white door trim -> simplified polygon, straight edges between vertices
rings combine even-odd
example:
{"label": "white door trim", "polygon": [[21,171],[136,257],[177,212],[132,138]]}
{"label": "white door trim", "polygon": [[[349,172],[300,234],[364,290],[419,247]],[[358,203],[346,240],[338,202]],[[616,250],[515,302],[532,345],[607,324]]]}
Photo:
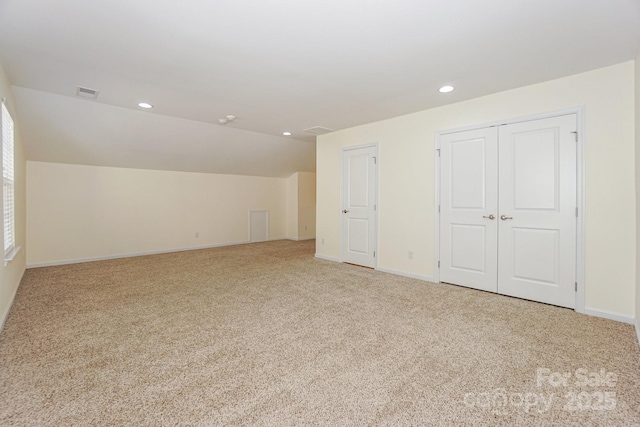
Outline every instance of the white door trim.
{"label": "white door trim", "polygon": [[442,130],[435,133],[434,161],[435,181],[435,231],[434,272],[433,276],[436,282],[440,282],[440,270],[438,265],[440,258],[440,216],[439,212],[440,198],[440,159],[439,154],[441,137],[446,134],[489,127],[542,119],[571,114],[576,114],[578,135],[577,142],[577,175],[576,179],[577,187],[577,203],[578,211],[576,237],[576,274],[577,288],[575,306],[575,312],[585,313],[585,241],[586,225],[585,216],[586,210],[585,165],[586,141],[585,110],[584,106],[571,108],[559,110],[533,115],[518,117],[481,124],[451,129]]}
{"label": "white door trim", "polygon": [[372,142],[374,143],[369,143],[345,147],[341,147],[340,156],[340,204],[338,213],[340,220],[340,240],[339,244],[340,248],[340,255],[339,262],[344,262],[343,245],[342,239],[343,233],[343,222],[340,216],[341,212],[344,208],[343,205],[344,197],[344,153],[348,151],[361,149],[364,148],[374,148],[377,167],[375,169],[375,180],[376,190],[375,194],[376,202],[376,207],[374,219],[374,234],[373,238],[375,255],[374,260],[374,269],[377,269],[378,261],[378,212],[380,208],[379,199],[379,173],[378,173],[380,165],[379,150],[379,142]]}

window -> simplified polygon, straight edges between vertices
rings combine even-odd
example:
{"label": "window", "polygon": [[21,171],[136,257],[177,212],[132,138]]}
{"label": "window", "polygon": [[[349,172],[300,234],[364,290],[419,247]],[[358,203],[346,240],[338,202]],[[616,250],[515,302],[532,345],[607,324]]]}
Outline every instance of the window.
{"label": "window", "polygon": [[14,123],[6,107],[4,101],[2,104],[2,152],[3,206],[4,240],[4,255],[5,261],[12,257],[15,247],[15,214],[14,191]]}

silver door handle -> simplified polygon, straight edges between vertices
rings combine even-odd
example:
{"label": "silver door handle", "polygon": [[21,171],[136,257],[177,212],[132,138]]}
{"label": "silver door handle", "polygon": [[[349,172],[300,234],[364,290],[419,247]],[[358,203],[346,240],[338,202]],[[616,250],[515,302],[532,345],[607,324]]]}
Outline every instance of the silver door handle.
{"label": "silver door handle", "polygon": [[494,220],[495,218],[496,217],[492,214],[488,215],[490,216],[483,216],[483,218],[487,218],[491,220]]}
{"label": "silver door handle", "polygon": [[513,219],[513,217],[509,217],[504,215],[502,215],[501,214],[500,219],[504,221],[504,220],[508,220]]}
{"label": "silver door handle", "polygon": [[344,209],[342,212],[346,214],[346,213],[350,212],[348,210]]}

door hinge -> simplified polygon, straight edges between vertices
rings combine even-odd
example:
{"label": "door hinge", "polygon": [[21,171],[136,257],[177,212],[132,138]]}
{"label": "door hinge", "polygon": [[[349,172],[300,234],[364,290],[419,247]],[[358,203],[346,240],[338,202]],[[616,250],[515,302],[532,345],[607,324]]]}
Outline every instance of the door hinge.
{"label": "door hinge", "polygon": [[571,133],[574,134],[575,138],[575,142],[578,142],[578,133],[577,131],[573,131],[569,133]]}
{"label": "door hinge", "polygon": [[376,255],[376,251],[373,251],[373,256],[375,259]]}
{"label": "door hinge", "polygon": [[439,156],[440,158],[440,155],[441,149],[437,149],[438,158]]}
{"label": "door hinge", "polygon": [[576,207],[575,210],[575,216],[578,217],[578,207]]}
{"label": "door hinge", "polygon": [[440,268],[440,262],[439,260],[437,266],[438,264],[438,268]]}
{"label": "door hinge", "polygon": [[576,281],[575,283],[575,292],[577,292],[577,285],[578,285]]}
{"label": "door hinge", "polygon": [[438,205],[438,213],[442,212],[441,211],[440,209],[441,209],[440,205]]}
{"label": "door hinge", "polygon": [[377,164],[377,159],[374,155],[374,157],[372,157],[374,161],[374,164]]}
{"label": "door hinge", "polygon": [[377,205],[375,204],[373,206],[375,212],[377,209]]}

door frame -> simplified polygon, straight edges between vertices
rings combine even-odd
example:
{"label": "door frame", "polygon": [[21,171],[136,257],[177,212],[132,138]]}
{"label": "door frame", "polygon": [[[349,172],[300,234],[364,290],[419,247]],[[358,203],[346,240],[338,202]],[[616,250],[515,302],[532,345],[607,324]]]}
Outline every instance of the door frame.
{"label": "door frame", "polygon": [[374,258],[374,267],[377,271],[378,263],[378,212],[380,207],[379,200],[379,169],[380,165],[379,150],[379,142],[373,142],[353,146],[341,147],[340,156],[340,195],[339,210],[338,212],[340,220],[339,222],[340,226],[339,230],[340,234],[339,243],[340,251],[339,262],[344,262],[344,258],[343,231],[344,227],[341,213],[343,209],[344,195],[344,154],[349,151],[366,148],[374,148],[376,161],[375,176],[375,184],[376,188],[375,195],[376,200],[375,203],[376,206],[374,218],[374,232],[373,241],[375,257]]}
{"label": "door frame", "polygon": [[576,228],[576,280],[577,286],[575,306],[575,312],[585,313],[585,243],[586,223],[585,218],[586,210],[585,165],[586,140],[585,123],[585,106],[579,106],[571,108],[552,111],[544,113],[522,116],[480,124],[451,129],[440,130],[435,133],[434,155],[435,185],[435,197],[434,212],[435,224],[434,277],[434,281],[440,283],[440,215],[439,211],[440,201],[440,154],[441,137],[447,134],[477,129],[537,120],[572,114],[576,115],[576,128],[578,132],[576,158],[576,201],[578,209]]}

